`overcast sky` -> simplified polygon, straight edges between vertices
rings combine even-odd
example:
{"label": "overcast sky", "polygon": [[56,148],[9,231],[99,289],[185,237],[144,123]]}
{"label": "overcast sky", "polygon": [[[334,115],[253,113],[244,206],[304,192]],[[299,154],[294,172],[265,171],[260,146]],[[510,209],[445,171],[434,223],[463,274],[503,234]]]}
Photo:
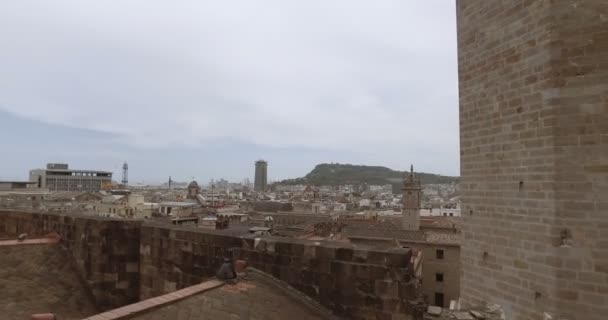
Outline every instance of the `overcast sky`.
{"label": "overcast sky", "polygon": [[20,0],[0,2],[0,147],[2,151],[0,179],[26,179],[28,169],[44,166],[46,162],[68,162],[74,168],[113,170],[119,179],[122,161],[130,163],[130,182],[195,179],[203,182],[223,177],[235,181],[253,177],[254,161],[261,157],[269,161],[269,179],[279,179],[302,176],[318,163],[329,162],[381,165],[404,171],[412,162],[420,171],[459,175],[456,28],[454,1],[436,0],[368,0],[170,1],[134,0],[108,1]]}

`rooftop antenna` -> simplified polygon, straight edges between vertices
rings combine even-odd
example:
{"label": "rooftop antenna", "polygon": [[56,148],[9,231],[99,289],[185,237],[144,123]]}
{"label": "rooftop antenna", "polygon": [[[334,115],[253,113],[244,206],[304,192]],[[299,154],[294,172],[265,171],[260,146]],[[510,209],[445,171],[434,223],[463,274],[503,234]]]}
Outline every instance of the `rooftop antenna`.
{"label": "rooftop antenna", "polygon": [[213,178],[212,180],[211,189],[212,196],[211,194],[212,200],[212,207],[216,206],[215,205],[215,197],[214,193],[215,185],[213,182]]}
{"label": "rooftop antenna", "polygon": [[122,184],[125,186],[129,185],[128,184],[128,165],[125,161],[122,167]]}

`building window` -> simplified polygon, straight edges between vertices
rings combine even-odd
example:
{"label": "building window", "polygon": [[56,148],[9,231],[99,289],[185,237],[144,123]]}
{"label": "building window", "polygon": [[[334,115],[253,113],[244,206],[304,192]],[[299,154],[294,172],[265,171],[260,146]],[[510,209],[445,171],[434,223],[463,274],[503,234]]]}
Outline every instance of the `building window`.
{"label": "building window", "polygon": [[444,282],[444,277],[443,273],[437,273],[435,274],[436,282]]}
{"label": "building window", "polygon": [[444,307],[444,297],[443,293],[436,292],[435,295],[435,306]]}
{"label": "building window", "polygon": [[444,259],[444,251],[441,249],[437,249],[436,252],[436,258],[439,259]]}

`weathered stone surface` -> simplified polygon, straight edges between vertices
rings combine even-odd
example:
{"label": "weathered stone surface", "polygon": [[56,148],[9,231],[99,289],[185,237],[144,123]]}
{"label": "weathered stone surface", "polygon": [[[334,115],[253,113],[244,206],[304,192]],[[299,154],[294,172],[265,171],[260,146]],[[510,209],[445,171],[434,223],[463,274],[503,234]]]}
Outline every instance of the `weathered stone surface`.
{"label": "weathered stone surface", "polygon": [[281,280],[333,311],[337,315],[354,319],[397,319],[410,313],[406,303],[418,297],[416,286],[412,283],[413,275],[404,274],[414,269],[410,264],[412,252],[408,249],[394,251],[366,250],[346,244],[331,242],[315,245],[303,240],[267,237],[257,240],[228,236],[222,232],[153,224],[124,220],[117,220],[80,216],[65,216],[48,214],[0,211],[0,236],[24,233],[39,235],[54,231],[60,234],[71,252],[82,275],[89,283],[97,304],[104,310],[154,297],[191,286],[215,275],[224,257],[244,260],[249,265]]}
{"label": "weathered stone surface", "polygon": [[[227,253],[229,257],[246,261],[250,265],[271,275],[287,283],[333,311],[337,314],[351,318],[374,319],[378,308],[382,309],[382,315],[397,315],[406,313],[407,309],[401,302],[417,298],[417,290],[411,281],[412,275],[403,274],[412,270],[410,264],[411,251],[407,249],[395,251],[366,251],[342,244],[328,243],[312,246],[307,241],[292,239],[265,237],[257,241],[258,246],[243,245],[243,240],[238,238],[216,240],[221,234],[195,229],[186,229],[179,232],[192,233],[205,233],[206,244],[217,249],[210,251],[193,250],[191,256],[174,252],[175,248],[180,251],[191,247],[196,248],[197,244],[182,239],[197,239],[196,235],[173,239],[153,229],[167,226],[143,225],[142,233],[155,235],[151,237],[142,237],[141,247],[151,249],[142,252],[141,264],[150,267],[142,268],[141,297],[145,299],[167,293],[167,283],[179,289],[187,287],[201,281],[206,276],[213,276],[222,261],[215,258],[218,253]],[[202,271],[202,278],[191,272],[196,268]],[[357,262],[353,262],[355,256],[360,257]],[[371,314],[367,318],[363,314]]]}
{"label": "weathered stone surface", "polygon": [[[608,107],[607,99],[608,71],[608,2],[604,0],[562,1],[515,1],[457,0],[460,119],[461,163],[465,241],[462,248],[462,296],[464,304],[476,304],[484,300],[500,304],[509,319],[538,319],[546,312],[556,318],[579,319],[603,319],[608,314],[607,295],[593,302],[580,298],[584,294],[594,294],[598,287],[582,281],[583,277],[602,275],[606,249],[602,244],[608,231],[608,216],[603,205],[608,189]],[[606,286],[608,279],[603,276],[598,285]],[[536,292],[545,292],[539,300]]]}
{"label": "weathered stone surface", "polygon": [[138,301],[140,281],[139,276],[139,265],[140,233],[141,222],[84,216],[69,216],[60,214],[4,211],[0,211],[0,236],[14,236],[25,232],[32,237],[44,235],[52,231],[57,232],[62,238],[62,243],[68,247],[75,262],[77,269],[88,283],[96,304],[102,311]]}

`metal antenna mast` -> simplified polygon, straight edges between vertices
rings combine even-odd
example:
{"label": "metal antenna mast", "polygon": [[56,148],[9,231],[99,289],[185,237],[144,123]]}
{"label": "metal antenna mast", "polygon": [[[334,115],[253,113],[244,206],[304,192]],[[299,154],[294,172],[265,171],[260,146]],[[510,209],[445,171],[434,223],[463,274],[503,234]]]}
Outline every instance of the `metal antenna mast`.
{"label": "metal antenna mast", "polygon": [[127,162],[125,162],[122,167],[122,184],[125,186],[129,185],[128,184],[128,166]]}

